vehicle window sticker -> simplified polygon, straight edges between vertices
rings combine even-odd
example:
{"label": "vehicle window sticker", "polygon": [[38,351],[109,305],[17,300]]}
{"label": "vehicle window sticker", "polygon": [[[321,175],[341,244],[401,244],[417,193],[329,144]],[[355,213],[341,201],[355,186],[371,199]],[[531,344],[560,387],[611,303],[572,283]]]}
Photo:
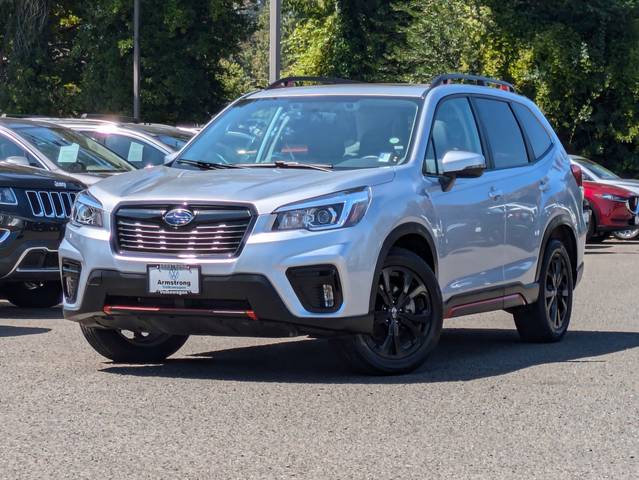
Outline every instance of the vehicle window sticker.
{"label": "vehicle window sticker", "polygon": [[61,164],[68,163],[76,163],[78,158],[79,150],[79,144],[73,142],[73,144],[60,147],[58,156],[57,163]]}
{"label": "vehicle window sticker", "polygon": [[143,157],[144,145],[136,142],[131,142],[127,156],[127,160],[132,163],[139,163],[143,161]]}

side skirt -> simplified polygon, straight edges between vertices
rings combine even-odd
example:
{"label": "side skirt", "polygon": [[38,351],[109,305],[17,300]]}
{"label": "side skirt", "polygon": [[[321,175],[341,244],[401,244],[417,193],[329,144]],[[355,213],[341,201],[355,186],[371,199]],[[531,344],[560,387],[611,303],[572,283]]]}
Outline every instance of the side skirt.
{"label": "side skirt", "polygon": [[514,284],[496,288],[491,288],[453,296],[444,303],[444,318],[450,318],[474,314],[507,309],[527,305],[533,303],[537,300],[539,291],[539,283],[535,283],[527,285],[519,284]]}

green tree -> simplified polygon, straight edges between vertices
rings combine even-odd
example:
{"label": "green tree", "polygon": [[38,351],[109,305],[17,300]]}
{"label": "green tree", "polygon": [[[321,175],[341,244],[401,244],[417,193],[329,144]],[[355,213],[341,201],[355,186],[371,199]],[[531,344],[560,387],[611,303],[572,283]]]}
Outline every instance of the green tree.
{"label": "green tree", "polygon": [[[132,0],[98,0],[90,2],[82,0],[5,0],[0,3],[0,30],[2,50],[0,57],[0,112],[70,115],[86,112],[104,112],[130,115],[132,103]],[[166,0],[162,2],[141,0],[141,94],[143,119],[151,121],[179,122],[206,120],[226,102],[228,97],[223,80],[226,72],[223,60],[238,51],[241,41],[252,33],[251,17],[246,13],[255,2],[251,0]]]}

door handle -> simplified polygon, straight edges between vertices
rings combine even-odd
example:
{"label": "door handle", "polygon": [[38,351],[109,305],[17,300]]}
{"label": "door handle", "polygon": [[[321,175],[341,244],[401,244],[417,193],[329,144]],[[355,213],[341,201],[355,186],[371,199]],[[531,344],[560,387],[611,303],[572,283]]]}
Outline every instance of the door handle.
{"label": "door handle", "polygon": [[489,191],[489,195],[490,199],[495,200],[496,200],[502,197],[503,196],[503,192],[500,190],[493,187],[491,187],[491,188]]}
{"label": "door handle", "polygon": [[549,178],[546,176],[540,180],[539,187],[539,189],[542,191],[546,191],[549,187]]}

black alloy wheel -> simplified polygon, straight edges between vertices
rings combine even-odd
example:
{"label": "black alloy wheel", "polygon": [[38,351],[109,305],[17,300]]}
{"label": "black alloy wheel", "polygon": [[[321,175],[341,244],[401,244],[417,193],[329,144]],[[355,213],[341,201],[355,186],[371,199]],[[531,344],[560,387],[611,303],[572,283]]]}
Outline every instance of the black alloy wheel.
{"label": "black alloy wheel", "polygon": [[545,286],[545,302],[547,318],[549,319],[551,327],[556,331],[561,331],[567,316],[571,294],[569,280],[568,266],[565,259],[559,251],[556,251],[551,259],[546,273]]}
{"label": "black alloy wheel", "polygon": [[421,346],[423,339],[427,337],[432,323],[432,314],[430,294],[423,282],[417,277],[415,273],[404,267],[387,267],[382,270],[379,278],[374,317],[375,322],[373,335],[366,340],[372,350],[382,357],[392,359],[400,359],[411,355]]}
{"label": "black alloy wheel", "polygon": [[562,339],[568,328],[571,316],[573,300],[573,269],[569,255],[563,243],[557,239],[551,239],[544,250],[538,283],[539,291],[537,299],[534,303],[513,309],[512,312],[519,335],[524,341],[535,342],[556,342]]}
{"label": "black alloy wheel", "polygon": [[379,274],[371,286],[370,304],[373,315],[370,334],[357,334],[341,338],[339,342],[343,352],[356,370],[371,374],[398,374],[410,372],[420,366],[437,345],[441,334],[443,319],[443,304],[439,284],[433,271],[423,258],[411,251],[396,247],[391,249],[380,266]]}

